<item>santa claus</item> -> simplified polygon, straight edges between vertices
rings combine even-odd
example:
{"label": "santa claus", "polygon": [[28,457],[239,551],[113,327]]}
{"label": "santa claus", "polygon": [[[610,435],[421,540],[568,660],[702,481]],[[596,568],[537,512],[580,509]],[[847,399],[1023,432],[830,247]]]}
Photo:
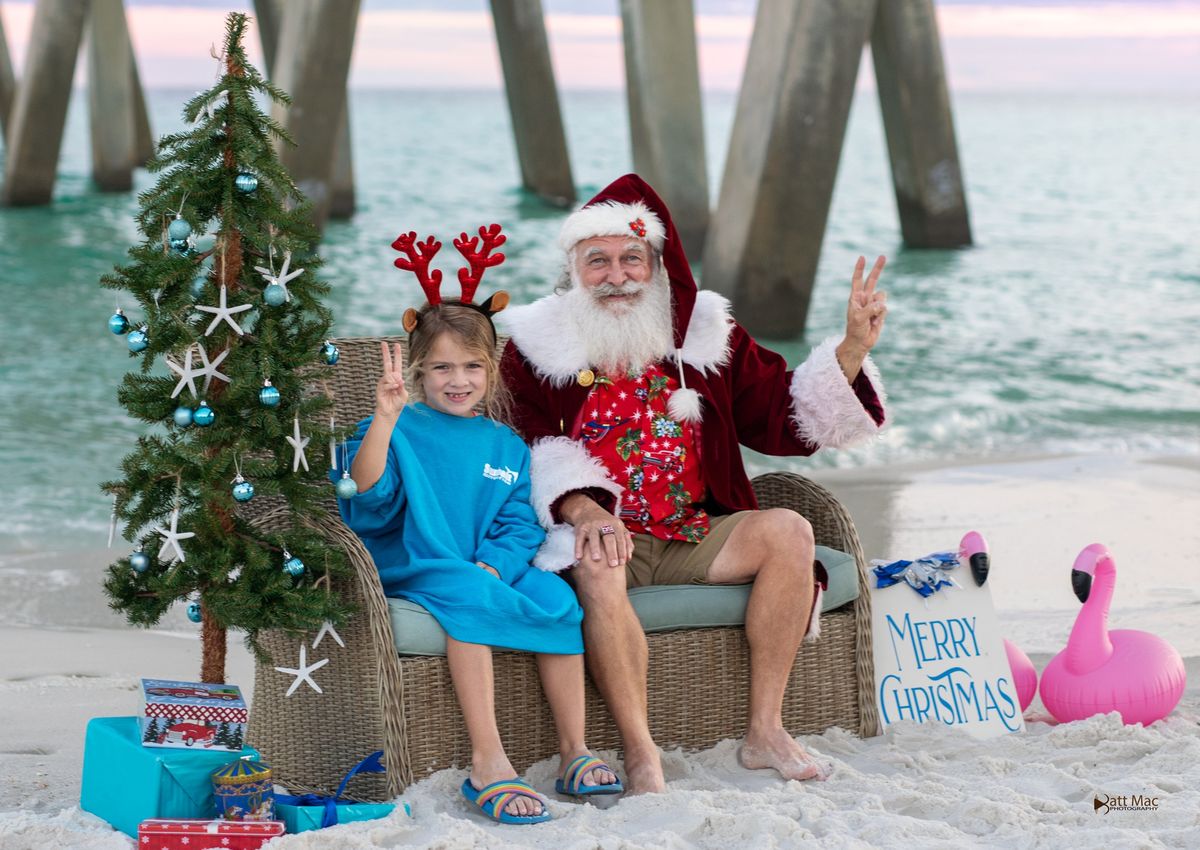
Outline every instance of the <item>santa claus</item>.
{"label": "santa claus", "polygon": [[567,218],[560,236],[567,272],[555,293],[505,314],[510,335],[501,370],[513,396],[514,424],[532,445],[532,502],[549,534],[535,564],[547,569],[567,569],[585,611],[584,634],[589,669],[623,737],[628,789],[634,793],[664,789],[659,753],[646,724],[647,641],[625,591],[645,584],[752,584],[745,625],[751,656],[751,680],[747,734],[738,756],[746,768],[773,768],[788,779],[820,776],[821,769],[781,726],[781,703],[792,664],[803,636],[816,634],[824,569],[815,561],[812,528],[800,514],[786,509],[759,510],[742,461],[740,445],[771,455],[806,455],[873,436],[884,423],[884,390],[868,353],[878,340],[886,313],[885,295],[875,287],[885,260],[879,258],[865,281],[862,257],[853,274],[845,335],[818,345],[802,365],[791,371],[782,357],[762,347],[730,316],[729,301],[714,292],[698,290],[668,211],[656,193],[636,175],[625,175]]}

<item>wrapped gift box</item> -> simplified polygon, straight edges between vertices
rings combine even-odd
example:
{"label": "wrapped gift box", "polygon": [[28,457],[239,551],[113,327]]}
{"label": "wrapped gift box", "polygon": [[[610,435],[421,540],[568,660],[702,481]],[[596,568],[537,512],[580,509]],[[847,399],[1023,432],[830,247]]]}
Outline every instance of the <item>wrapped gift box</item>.
{"label": "wrapped gift box", "polygon": [[285,825],[279,821],[239,822],[212,820],[148,819],[141,823],[138,830],[138,847],[147,850],[257,850],[273,838],[283,834]]}
{"label": "wrapped gift box", "polygon": [[81,808],[99,816],[130,837],[136,836],[140,822],[149,818],[213,818],[215,811],[211,774],[240,756],[258,758],[257,750],[247,748],[238,753],[215,750],[150,749],[142,746],[138,717],[92,718],[87,727],[82,775]]}
{"label": "wrapped gift box", "polygon": [[[327,807],[323,805],[294,805],[277,802],[275,806],[276,816],[285,823],[287,833],[291,834],[323,828]],[[333,825],[386,817],[394,811],[396,804],[390,803],[368,803],[336,802]],[[405,811],[409,813],[408,803],[404,803]]]}
{"label": "wrapped gift box", "polygon": [[152,679],[142,679],[143,711],[141,722],[142,742],[144,746],[222,750],[238,753],[242,747],[248,714],[246,705],[237,686]]}

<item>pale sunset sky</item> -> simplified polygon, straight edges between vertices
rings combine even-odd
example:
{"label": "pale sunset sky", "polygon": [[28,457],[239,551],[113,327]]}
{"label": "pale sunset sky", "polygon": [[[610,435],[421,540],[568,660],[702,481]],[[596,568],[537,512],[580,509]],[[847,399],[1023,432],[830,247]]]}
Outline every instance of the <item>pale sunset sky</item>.
{"label": "pale sunset sky", "polygon": [[[1052,0],[938,0],[936,4],[950,85],[955,91],[1123,93],[1200,93],[1200,0],[1124,0],[1120,2]],[[451,88],[494,89],[502,86],[488,3],[483,0],[362,0],[350,81],[354,88]],[[144,86],[152,88],[199,88],[211,83],[215,69],[208,48],[223,37],[222,16],[229,10],[253,11],[249,0],[126,0],[127,13]],[[561,89],[621,89],[625,85],[618,0],[542,0],[558,82]],[[695,0],[702,84],[707,91],[737,91],[754,22],[755,0]],[[20,75],[33,13],[33,0],[2,0],[0,11],[16,74]],[[860,89],[873,86],[870,61],[860,66]],[[252,60],[262,63],[256,35],[249,44]]]}

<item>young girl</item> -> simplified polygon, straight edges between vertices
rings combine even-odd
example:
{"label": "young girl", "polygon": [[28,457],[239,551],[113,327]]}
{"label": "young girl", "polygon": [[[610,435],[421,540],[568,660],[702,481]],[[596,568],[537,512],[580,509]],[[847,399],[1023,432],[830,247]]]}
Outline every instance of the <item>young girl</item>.
{"label": "young girl", "polygon": [[[381,344],[384,373],[377,384],[375,416],[363,421],[347,449],[359,495],[339,502],[344,521],[359,534],[376,562],[386,595],[408,599],[425,607],[446,630],[448,666],[472,745],[472,771],[461,792],[491,818],[508,823],[538,823],[549,819],[544,799],[515,773],[499,738],[495,717],[491,646],[533,652],[559,735],[561,766],[556,791],[577,796],[623,791],[613,771],[589,752],[584,743],[584,690],[581,628],[582,612],[570,587],[557,575],[529,566],[545,535],[530,504],[529,449],[513,431],[495,420],[504,416],[506,393],[499,382],[494,330],[486,313],[472,306],[447,302],[422,307],[410,332],[411,381],[416,402],[409,403],[400,345]],[[488,416],[475,414],[480,405]]]}

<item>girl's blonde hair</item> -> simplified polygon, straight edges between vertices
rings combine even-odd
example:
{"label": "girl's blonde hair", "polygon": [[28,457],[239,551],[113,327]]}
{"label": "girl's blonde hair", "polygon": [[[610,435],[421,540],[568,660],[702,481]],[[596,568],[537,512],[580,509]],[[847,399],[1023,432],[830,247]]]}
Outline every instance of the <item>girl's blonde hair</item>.
{"label": "girl's blonde hair", "polygon": [[501,379],[494,330],[490,321],[480,310],[451,301],[435,305],[426,304],[417,312],[417,324],[409,334],[408,357],[409,362],[407,382],[413,397],[420,401],[426,401],[423,390],[424,364],[436,339],[444,333],[451,333],[461,346],[484,362],[487,384],[481,406],[483,414],[494,420],[508,425],[511,420],[511,397]]}

